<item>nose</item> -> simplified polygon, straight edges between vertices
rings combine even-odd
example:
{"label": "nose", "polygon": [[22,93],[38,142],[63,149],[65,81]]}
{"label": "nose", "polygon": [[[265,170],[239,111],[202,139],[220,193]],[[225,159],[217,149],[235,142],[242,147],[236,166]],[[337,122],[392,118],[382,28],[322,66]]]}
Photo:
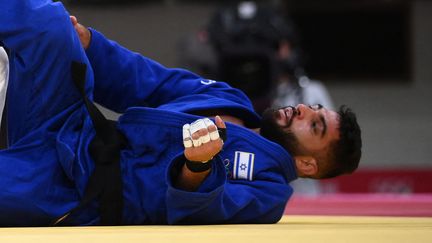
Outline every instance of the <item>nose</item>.
{"label": "nose", "polygon": [[297,112],[296,117],[299,119],[303,119],[308,111],[309,109],[309,107],[303,104],[298,104],[296,107]]}

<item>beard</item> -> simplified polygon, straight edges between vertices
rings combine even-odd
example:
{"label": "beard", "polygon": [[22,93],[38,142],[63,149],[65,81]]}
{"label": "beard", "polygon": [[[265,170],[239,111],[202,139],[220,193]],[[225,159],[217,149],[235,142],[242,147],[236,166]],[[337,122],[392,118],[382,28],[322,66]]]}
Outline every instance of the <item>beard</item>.
{"label": "beard", "polygon": [[287,127],[282,127],[277,124],[276,120],[275,115],[278,111],[273,109],[268,108],[263,112],[262,117],[261,125],[260,134],[267,139],[278,144],[288,151],[292,156],[301,155],[302,153],[299,142],[295,134],[289,130],[289,126]]}

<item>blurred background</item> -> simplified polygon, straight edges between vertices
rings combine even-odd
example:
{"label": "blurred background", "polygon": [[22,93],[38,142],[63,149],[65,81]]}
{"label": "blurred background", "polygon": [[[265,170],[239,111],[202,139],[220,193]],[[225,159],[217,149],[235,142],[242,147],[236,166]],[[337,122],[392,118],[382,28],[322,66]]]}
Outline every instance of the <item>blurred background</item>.
{"label": "blurred background", "polygon": [[[251,97],[258,111],[268,104],[278,106],[300,101],[311,104],[320,103],[334,108],[346,103],[357,113],[363,136],[363,155],[359,171],[353,175],[317,182],[301,181],[295,186],[301,194],[313,196],[332,193],[388,193],[402,195],[412,195],[416,193],[432,193],[432,55],[432,1],[412,0],[319,1],[315,0],[258,1],[257,2],[170,0],[161,1],[139,0],[131,1],[121,0],[73,0],[64,2],[71,14],[75,15],[82,24],[95,28],[126,47],[158,61],[168,67],[183,67],[194,71],[208,78],[225,81],[246,91]],[[118,115],[106,111],[109,117],[114,118]]]}

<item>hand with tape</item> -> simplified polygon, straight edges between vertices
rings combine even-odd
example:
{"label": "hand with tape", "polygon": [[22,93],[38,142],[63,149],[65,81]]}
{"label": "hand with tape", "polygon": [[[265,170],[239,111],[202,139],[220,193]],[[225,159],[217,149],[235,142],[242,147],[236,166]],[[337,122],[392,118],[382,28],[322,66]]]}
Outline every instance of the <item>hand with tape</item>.
{"label": "hand with tape", "polygon": [[196,162],[200,162],[204,163],[211,160],[212,158],[222,150],[223,145],[223,141],[222,139],[225,135],[226,126],[223,120],[219,116],[215,116],[215,123],[207,118],[200,119],[190,124],[185,124],[183,127],[183,143],[185,148],[184,153],[187,160]]}

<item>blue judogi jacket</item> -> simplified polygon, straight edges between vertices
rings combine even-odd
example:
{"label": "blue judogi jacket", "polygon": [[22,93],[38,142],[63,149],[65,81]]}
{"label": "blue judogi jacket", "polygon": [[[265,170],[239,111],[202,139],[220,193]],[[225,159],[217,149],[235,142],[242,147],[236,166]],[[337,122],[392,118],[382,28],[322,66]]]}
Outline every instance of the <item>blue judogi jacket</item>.
{"label": "blue judogi jacket", "polygon": [[[258,127],[260,118],[253,110],[249,99],[240,91],[222,82],[204,79],[185,70],[166,68],[154,61],[132,52],[107,39],[93,29],[91,45],[85,54],[69,19],[69,15],[61,4],[45,0],[12,1],[0,0],[0,42],[8,49],[10,62],[10,76],[8,92],[8,118],[9,148],[0,152],[0,225],[46,225],[53,219],[63,214],[78,204],[83,194],[90,175],[94,169],[94,164],[88,152],[88,146],[94,136],[93,126],[79,94],[71,79],[70,64],[74,60],[88,65],[86,92],[90,98],[111,109],[124,114],[119,118],[118,129],[127,137],[128,145],[121,153],[124,201],[123,224],[202,224],[225,223],[276,223],[283,214],[285,205],[293,190],[288,184],[296,175],[292,158],[282,147],[260,136],[247,128],[227,123],[228,138],[221,152],[215,157],[211,172],[196,192],[186,192],[175,187],[173,181],[184,162],[182,138],[182,126],[201,117],[196,115],[201,111],[216,110],[241,118],[248,127]],[[68,224],[89,225],[98,223],[97,203],[95,202],[69,219]]]}

